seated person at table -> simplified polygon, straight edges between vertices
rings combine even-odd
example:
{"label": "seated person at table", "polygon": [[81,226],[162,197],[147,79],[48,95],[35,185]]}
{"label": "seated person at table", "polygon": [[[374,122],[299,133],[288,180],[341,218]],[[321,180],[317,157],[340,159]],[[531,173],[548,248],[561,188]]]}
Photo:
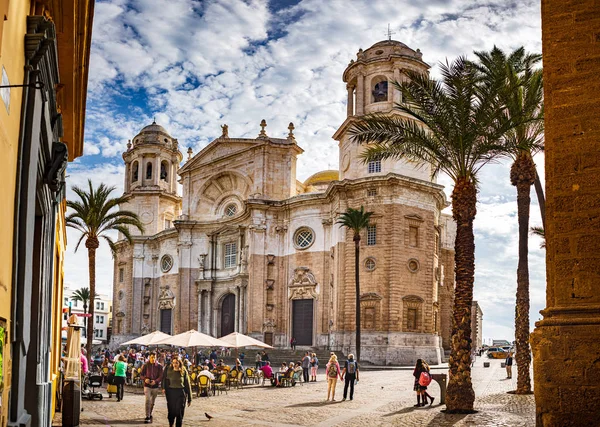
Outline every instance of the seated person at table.
{"label": "seated person at table", "polygon": [[210,371],[208,366],[203,366],[201,371],[200,371],[198,375],[201,376],[206,376],[211,380],[215,380],[215,377],[213,373],[211,372]]}
{"label": "seated person at table", "polygon": [[241,360],[238,358],[236,358],[235,367],[235,369],[239,372],[244,372],[244,371]]}
{"label": "seated person at table", "polygon": [[299,373],[301,375],[303,372],[302,366],[301,362],[296,362],[295,366],[294,367],[294,373]]}
{"label": "seated person at table", "polygon": [[273,375],[273,371],[269,361],[265,365],[260,368],[259,372],[261,372],[264,378],[270,379]]}

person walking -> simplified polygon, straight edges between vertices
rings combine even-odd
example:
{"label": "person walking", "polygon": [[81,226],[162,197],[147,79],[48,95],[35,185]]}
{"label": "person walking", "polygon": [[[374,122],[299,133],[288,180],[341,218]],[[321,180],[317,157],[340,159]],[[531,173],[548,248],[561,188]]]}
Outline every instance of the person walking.
{"label": "person walking", "polygon": [[113,364],[114,372],[114,382],[117,387],[117,393],[116,395],[118,403],[123,400],[124,390],[124,385],[126,380],[127,370],[127,365],[125,356],[119,354],[117,361]]}
{"label": "person walking", "polygon": [[[414,386],[414,390],[417,395],[417,403],[414,407],[420,407],[424,406],[428,403],[427,396],[430,400],[430,406],[433,404],[434,398],[427,393],[427,385],[430,381],[430,369],[427,363],[418,358],[413,372],[413,376],[415,377]],[[426,385],[425,383],[427,381],[422,380],[421,377],[424,372],[429,379]]]}
{"label": "person walking", "polygon": [[156,398],[160,389],[163,373],[163,367],[156,360],[156,353],[151,351],[148,361],[142,366],[140,375],[144,385],[145,405],[145,413],[146,411],[145,423],[152,423],[153,419],[152,414]]}
{"label": "person walking", "polygon": [[507,374],[507,379],[511,379],[512,377],[512,370],[513,360],[513,356],[511,352],[509,352],[506,358],[505,363],[506,370]]}
{"label": "person walking", "polygon": [[345,381],[343,397],[342,401],[345,401],[347,397],[348,388],[350,385],[350,394],[349,399],[353,400],[355,380],[357,383],[359,380],[359,367],[358,363],[354,359],[354,354],[349,354],[342,373],[342,380],[346,380]]}
{"label": "person walking", "polygon": [[303,382],[309,382],[309,371],[311,364],[311,360],[310,351],[306,351],[301,363],[303,375]]}
{"label": "person walking", "polygon": [[329,401],[331,395],[331,401],[335,401],[335,391],[338,377],[341,379],[341,374],[340,367],[338,362],[337,357],[334,353],[331,353],[330,359],[326,366],[327,380],[328,384],[327,391],[327,401]]}
{"label": "person walking", "polygon": [[318,359],[316,355],[316,353],[312,353],[311,358],[310,367],[311,365],[311,381],[316,382],[316,380],[318,369]]}
{"label": "person walking", "polygon": [[187,406],[191,406],[192,396],[192,391],[188,373],[183,365],[179,355],[173,355],[170,365],[163,370],[162,385],[167,400],[168,418],[169,426],[181,427],[182,425],[185,409],[187,399]]}

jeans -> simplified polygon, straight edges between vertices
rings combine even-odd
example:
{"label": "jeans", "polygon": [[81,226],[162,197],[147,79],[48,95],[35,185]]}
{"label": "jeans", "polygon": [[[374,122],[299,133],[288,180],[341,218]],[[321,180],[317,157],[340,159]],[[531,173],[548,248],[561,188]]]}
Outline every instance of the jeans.
{"label": "jeans", "polygon": [[166,388],[165,393],[167,402],[168,416],[167,414],[169,425],[173,425],[175,423],[176,427],[181,427],[184,415],[186,403],[186,395],[184,389]]}
{"label": "jeans", "polygon": [[309,382],[309,369],[308,367],[304,368],[304,367],[302,368],[303,372],[303,381],[305,382]]}
{"label": "jeans", "polygon": [[144,387],[145,402],[145,406],[146,416],[148,417],[152,416],[152,413],[155,402],[155,400],[160,390],[160,388],[156,388]]}
{"label": "jeans", "polygon": [[354,387],[356,376],[356,374],[348,374],[348,372],[345,376],[345,382],[343,396],[344,400],[347,396],[348,388],[350,385],[350,400],[354,399],[353,398],[354,392]]}

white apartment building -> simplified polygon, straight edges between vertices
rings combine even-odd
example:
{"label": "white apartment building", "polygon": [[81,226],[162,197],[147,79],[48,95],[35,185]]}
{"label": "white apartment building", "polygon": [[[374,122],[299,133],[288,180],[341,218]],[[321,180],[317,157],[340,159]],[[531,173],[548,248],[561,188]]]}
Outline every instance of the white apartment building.
{"label": "white apartment building", "polygon": [[[94,339],[103,344],[108,342],[108,330],[112,316],[112,295],[97,292],[97,296],[95,300],[94,320]],[[68,317],[68,313],[69,303],[71,303],[71,313],[78,314],[83,314],[84,310],[83,303],[72,299],[73,294],[80,288],[70,285],[65,285],[64,289],[63,304],[63,319],[63,328],[67,326],[66,322]],[[86,331],[82,327],[81,332],[82,341],[86,336]],[[62,334],[64,339],[66,339],[66,329],[64,329]],[[84,325],[83,317],[81,317],[79,324]],[[87,310],[89,313],[89,306]],[[88,321],[92,319],[88,318]]]}

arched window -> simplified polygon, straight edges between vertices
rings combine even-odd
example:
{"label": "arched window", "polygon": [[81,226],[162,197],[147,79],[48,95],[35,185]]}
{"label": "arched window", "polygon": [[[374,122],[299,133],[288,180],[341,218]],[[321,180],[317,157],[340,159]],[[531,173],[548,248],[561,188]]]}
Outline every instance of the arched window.
{"label": "arched window", "polygon": [[146,179],[151,179],[152,177],[152,163],[148,162],[147,164],[146,173]]}
{"label": "arched window", "polygon": [[375,103],[380,102],[384,102],[388,100],[388,82],[386,77],[382,76],[379,76],[372,79],[371,88],[372,86],[372,102]]}
{"label": "arched window", "polygon": [[168,175],[167,168],[168,170],[168,165],[166,161],[163,161],[161,162],[160,179],[168,182]]}
{"label": "arched window", "polygon": [[133,164],[132,171],[132,182],[136,182],[138,179],[139,166],[137,161],[136,160]]}

